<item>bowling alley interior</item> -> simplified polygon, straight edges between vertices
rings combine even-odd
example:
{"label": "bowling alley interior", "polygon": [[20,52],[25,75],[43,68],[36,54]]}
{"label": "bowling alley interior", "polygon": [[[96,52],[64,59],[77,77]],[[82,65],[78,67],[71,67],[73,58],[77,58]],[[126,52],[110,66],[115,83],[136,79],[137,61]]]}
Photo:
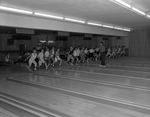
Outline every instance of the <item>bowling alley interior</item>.
{"label": "bowling alley interior", "polygon": [[150,0],[0,0],[0,117],[150,117]]}

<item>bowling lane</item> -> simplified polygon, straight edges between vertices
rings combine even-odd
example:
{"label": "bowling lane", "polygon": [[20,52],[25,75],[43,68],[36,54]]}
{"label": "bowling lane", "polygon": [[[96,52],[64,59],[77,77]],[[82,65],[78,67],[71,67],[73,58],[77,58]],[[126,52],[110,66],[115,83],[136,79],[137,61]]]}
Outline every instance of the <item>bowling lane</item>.
{"label": "bowling lane", "polygon": [[[144,68],[148,69],[149,68],[150,70],[150,64],[148,63],[140,63],[126,62],[115,61],[109,62],[111,61],[106,61],[106,65],[109,66],[116,66],[127,67],[140,68]],[[91,61],[87,64],[95,64],[95,65],[100,63],[96,61]]]}
{"label": "bowling lane", "polygon": [[24,75],[27,74],[29,73],[27,73],[16,71],[13,70],[12,72],[12,69],[9,67],[8,67],[2,66],[4,67],[0,67],[0,80],[5,77],[18,76]]}
{"label": "bowling lane", "polygon": [[59,69],[73,70],[77,71],[81,71],[82,73],[82,71],[90,73],[96,73],[103,74],[114,75],[123,76],[132,77],[143,78],[150,79],[150,73],[143,73],[128,71],[120,71],[103,68],[99,67],[100,68],[91,68],[79,66],[77,66],[63,67],[63,66]]}
{"label": "bowling lane", "polygon": [[142,79],[141,77],[141,79],[123,76],[116,76],[104,74],[89,73],[85,72],[85,73],[83,72],[71,70],[67,70],[60,68],[58,69],[52,69],[48,71],[44,70],[39,70],[41,71],[36,72],[36,74],[41,74],[45,76],[45,75],[54,77],[57,76],[64,78],[72,79],[77,80],[82,80],[88,82],[93,82],[101,84],[115,85],[115,84],[120,86],[125,87],[123,86],[128,87],[141,88],[145,89],[150,90],[150,79]]}
{"label": "bowling lane", "polygon": [[[66,95],[54,92],[53,90],[45,90],[40,87],[40,88],[24,85],[16,83],[8,82],[4,81],[6,82],[0,82],[0,92],[8,94],[21,99],[26,101],[25,102],[35,103],[37,108],[38,107],[39,107],[49,112],[51,112],[52,109],[55,113],[56,114],[60,115],[55,117],[70,117],[69,114],[71,115],[75,115],[77,116],[78,115],[74,112],[74,110],[77,111],[71,106],[73,105],[67,105],[69,102],[67,104],[68,98]],[[82,109],[81,108],[80,109],[78,105],[78,110]],[[87,105],[87,110],[88,108],[88,103]],[[74,116],[72,116],[73,117],[76,117]],[[6,87],[7,85],[7,89]],[[11,97],[10,95],[9,97]],[[82,102],[81,104],[83,104]]]}
{"label": "bowling lane", "polygon": [[[129,64],[134,65],[136,65],[134,66],[139,65],[143,65],[143,67],[150,66],[150,62],[138,61],[133,61],[131,60],[127,61],[117,60],[118,59],[114,60],[110,61],[112,60],[106,60],[107,63],[115,63],[113,64],[118,63],[120,63],[126,65],[131,65]],[[97,62],[93,62],[91,63],[95,63]]]}
{"label": "bowling lane", "polygon": [[149,116],[146,114],[130,110],[116,107],[109,105],[107,105],[80,98],[68,95],[56,92],[55,90],[49,88],[48,90],[36,87],[31,86],[27,86],[25,85],[12,82],[8,82],[4,81],[6,82],[0,82],[0,91],[3,92],[7,93],[11,95],[16,96],[20,98],[28,101],[33,102],[47,108],[51,108],[60,112],[62,112],[66,114],[68,114],[61,117],[69,117],[67,115],[71,115],[69,116],[73,117],[111,117],[111,115],[115,115],[115,117],[142,117],[140,116],[145,117]]}
{"label": "bowling lane", "polygon": [[[150,68],[150,64],[144,63],[146,64],[141,63],[137,63],[127,62],[107,62],[106,64],[110,66],[115,66],[116,65],[124,67],[134,67],[137,68],[135,67],[144,68]],[[91,64],[95,64],[97,63],[93,63]]]}
{"label": "bowling lane", "polygon": [[0,101],[0,114],[1,116],[0,117],[41,117],[36,115],[35,115],[25,111],[19,108],[13,106],[9,104],[2,101]]}
{"label": "bowling lane", "polygon": [[[130,71],[135,72],[146,73],[150,73],[150,68],[144,68],[136,67],[138,68],[134,67],[129,67],[117,66],[113,66],[107,65],[109,66],[105,65],[108,66],[104,69],[109,69],[121,71]],[[92,64],[88,63],[88,64],[81,65],[84,67],[98,68],[99,68],[99,64]]]}
{"label": "bowling lane", "polygon": [[118,87],[120,86],[102,84],[101,85],[96,83],[90,83],[82,81],[73,80],[71,79],[53,78],[44,76],[34,75],[28,75],[30,76],[26,76],[19,78],[21,77],[15,77],[14,79],[28,82],[33,83],[41,84],[45,86],[48,86],[57,88],[69,91],[72,91],[78,93],[85,94],[91,96],[95,96],[99,98],[109,99],[111,100],[118,101],[123,103],[123,102],[140,106],[145,107],[146,107],[150,108],[150,99],[149,101],[150,95],[150,91],[148,91],[136,89],[124,87]]}
{"label": "bowling lane", "polygon": [[150,58],[136,58],[138,57],[132,58],[128,57],[124,57],[122,58],[115,58],[107,59],[107,61],[111,61],[122,62],[126,62],[139,63],[149,63],[150,65]]}

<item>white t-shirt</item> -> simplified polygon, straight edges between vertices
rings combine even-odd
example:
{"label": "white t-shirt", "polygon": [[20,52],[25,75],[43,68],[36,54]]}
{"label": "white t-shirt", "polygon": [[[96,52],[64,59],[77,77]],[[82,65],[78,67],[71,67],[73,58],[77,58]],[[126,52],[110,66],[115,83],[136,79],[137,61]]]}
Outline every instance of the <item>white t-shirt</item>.
{"label": "white t-shirt", "polygon": [[55,53],[54,50],[51,50],[50,52],[50,56],[53,57]]}
{"label": "white t-shirt", "polygon": [[111,49],[109,48],[108,47],[108,52],[106,53],[111,53]]}
{"label": "white t-shirt", "polygon": [[46,58],[49,57],[50,53],[51,52],[47,51],[46,50],[45,55]]}
{"label": "white t-shirt", "polygon": [[121,51],[121,48],[118,48],[118,53],[122,52]]}
{"label": "white t-shirt", "polygon": [[76,56],[77,56],[77,50],[74,50],[73,55]]}
{"label": "white t-shirt", "polygon": [[94,49],[90,49],[89,51],[90,53],[94,53]]}
{"label": "white t-shirt", "polygon": [[37,56],[37,53],[33,54],[35,53],[32,53],[30,58],[31,60],[35,60]]}
{"label": "white t-shirt", "polygon": [[88,50],[84,50],[84,53],[87,54],[88,52]]}
{"label": "white t-shirt", "polygon": [[98,52],[99,50],[99,48],[97,48],[94,50]]}
{"label": "white t-shirt", "polygon": [[79,56],[80,54],[80,50],[78,48],[76,51],[76,56]]}
{"label": "white t-shirt", "polygon": [[41,60],[45,59],[44,58],[44,53],[40,52],[38,55],[38,58]]}
{"label": "white t-shirt", "polygon": [[9,60],[10,60],[8,56],[5,56],[5,62],[9,62]]}

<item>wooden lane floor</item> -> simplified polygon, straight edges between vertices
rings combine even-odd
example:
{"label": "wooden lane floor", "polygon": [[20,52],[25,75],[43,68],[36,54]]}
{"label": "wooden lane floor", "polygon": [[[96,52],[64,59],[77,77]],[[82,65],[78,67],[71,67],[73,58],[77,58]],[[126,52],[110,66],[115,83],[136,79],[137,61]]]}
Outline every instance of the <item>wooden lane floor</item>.
{"label": "wooden lane floor", "polygon": [[[142,67],[146,67],[150,68],[150,62],[140,61],[132,61],[128,60],[128,61],[123,60],[125,61],[119,60],[116,58],[116,60],[111,60],[107,59],[106,62],[108,65],[118,65],[129,66]],[[91,61],[92,64],[95,64],[97,62]]]}
{"label": "wooden lane floor", "polygon": [[[25,117],[23,116],[28,117],[62,117],[60,116],[59,116],[50,112],[52,110],[41,109],[43,108],[39,107],[40,106],[36,104],[22,99],[20,97],[19,99],[17,95],[15,96],[8,94],[6,93],[8,92],[2,93],[4,92],[0,92],[0,100],[2,101],[0,101],[2,105],[1,106],[1,107],[6,109],[7,110],[12,112],[15,113],[21,117]],[[68,117],[67,115],[66,117]],[[15,92],[14,93],[15,95]],[[24,115],[21,115],[22,114]]]}
{"label": "wooden lane floor", "polygon": [[150,61],[146,61],[138,60],[140,61],[128,60],[121,60],[117,58],[114,59],[116,60],[106,59],[106,61],[111,63],[111,62],[124,63],[130,63],[137,64],[141,64],[145,65],[146,64],[150,64]]}
{"label": "wooden lane floor", "polygon": [[5,77],[18,76],[24,75],[29,73],[24,72],[20,72],[12,70],[12,68],[4,66],[0,67],[0,80]]}
{"label": "wooden lane floor", "polygon": [[103,99],[115,101],[121,103],[134,105],[143,108],[149,108],[150,110],[150,103],[149,99],[150,95],[150,91],[148,90],[144,90],[136,89],[129,87],[121,87],[114,85],[101,84],[95,83],[91,83],[83,81],[79,81],[70,79],[57,78],[53,78],[44,76],[36,75],[29,75],[28,77],[26,76],[19,78],[21,77],[17,77],[13,78],[15,82],[15,80],[19,80],[23,82],[38,83],[44,85],[44,86],[55,87],[55,88],[63,90],[87,95],[93,97],[101,98]]}
{"label": "wooden lane floor", "polygon": [[[123,77],[127,77],[125,76],[132,78],[138,78],[143,79],[141,78],[150,79],[150,73],[148,72],[143,72],[145,73],[141,72],[137,72],[133,71],[135,72],[128,70],[129,71],[125,70],[118,70],[103,68],[102,67],[96,68],[91,67],[75,66],[68,66],[70,67],[66,67],[56,68],[58,69],[71,71],[89,73],[93,73],[101,75],[107,75],[114,76]],[[50,73],[53,69],[49,71]]]}
{"label": "wooden lane floor", "polygon": [[21,109],[11,105],[2,101],[0,101],[0,117],[40,117],[40,116],[30,113]]}
{"label": "wooden lane floor", "polygon": [[149,61],[145,61],[138,59],[140,60],[135,60],[121,59],[117,58],[111,59],[106,58],[106,61],[111,62],[124,63],[132,63],[137,64],[135,63],[140,64],[145,64],[143,65],[148,64],[150,64],[150,58]]}
{"label": "wooden lane floor", "polygon": [[0,113],[1,117],[20,117],[2,108],[0,108]]}
{"label": "wooden lane floor", "polygon": [[78,71],[72,70],[57,69],[53,69],[52,71],[52,69],[48,71],[44,70],[41,70],[35,73],[37,74],[47,76],[53,76],[51,77],[59,76],[59,77],[71,79],[84,81],[88,82],[92,82],[102,84],[113,85],[117,85],[121,87],[128,87],[139,88],[147,90],[150,90],[150,79],[146,78],[138,78],[134,77],[120,76],[114,75],[102,74],[90,73]]}
{"label": "wooden lane floor", "polygon": [[[38,110],[46,113],[50,115],[48,116],[39,116],[42,117],[71,117],[67,115],[54,110],[51,110],[50,108],[51,106],[55,106],[57,105],[57,101],[54,101],[50,95],[56,92],[49,92],[45,90],[40,89],[42,88],[37,88],[32,86],[22,85],[23,84],[14,83],[6,81],[0,81],[0,97],[3,97],[12,101],[22,104],[26,105],[30,110],[30,108],[34,108]],[[58,115],[61,114],[62,116]],[[57,94],[56,98],[58,96]],[[44,92],[45,94],[42,93]],[[6,87],[7,85],[7,89]],[[47,96],[47,100],[46,98]],[[48,100],[49,98],[49,102]],[[63,107],[62,109],[64,109]],[[58,101],[59,103],[59,100]],[[56,113],[58,114],[55,114]]]}
{"label": "wooden lane floor", "polygon": [[[150,68],[142,67],[144,68],[138,67],[133,67],[135,66],[131,67],[133,66],[128,66],[124,67],[126,66],[116,65],[118,66],[108,65],[107,67],[107,64],[105,69],[113,70],[124,71],[130,71],[135,72],[139,72],[143,73],[141,72],[146,73],[150,73]],[[99,64],[97,63],[98,64],[93,64],[87,63],[89,64],[86,64],[80,65],[84,67],[95,68],[99,68]]]}
{"label": "wooden lane floor", "polygon": [[[150,68],[150,63],[137,62],[127,61],[128,62],[121,61],[123,62],[119,61],[110,61],[106,60],[106,64],[111,65],[117,65],[128,66],[135,67],[139,67],[144,68],[142,67],[149,68]],[[90,62],[93,64],[98,64],[95,62]]]}
{"label": "wooden lane floor", "polygon": [[[146,63],[140,62],[139,64],[139,62],[125,61],[118,61],[120,60],[116,61],[118,60],[114,61],[106,60],[106,64],[110,66],[115,65],[117,65],[127,67],[135,67],[146,68],[150,68],[150,63]],[[100,62],[97,61],[90,61],[89,64],[97,64],[101,62],[99,61]]]}
{"label": "wooden lane floor", "polygon": [[132,57],[121,57],[117,58],[112,58],[107,60],[114,61],[118,60],[117,61],[119,60],[120,61],[124,61],[127,62],[125,61],[136,62],[141,62],[145,63],[143,62],[150,63],[150,58],[146,58]]}
{"label": "wooden lane floor", "polygon": [[[132,110],[119,108],[114,106],[102,104],[97,102],[88,100],[81,98],[76,97],[66,94],[64,93],[66,92],[57,93],[59,92],[51,88],[45,89],[41,87],[25,85],[7,81],[4,82],[0,82],[0,91],[3,92],[10,94],[8,95],[16,96],[16,95],[20,98],[28,101],[33,102],[37,104],[47,108],[51,108],[60,112],[62,112],[68,115],[70,115],[70,117],[115,117],[139,117],[148,117],[149,115],[150,114],[146,114],[139,112],[141,111],[137,112]],[[66,116],[61,116],[64,117],[68,117]],[[7,87],[7,88],[5,87],[6,85]]]}
{"label": "wooden lane floor", "polygon": [[[129,66],[144,67],[150,67],[150,58],[135,58],[133,59],[129,57],[122,57],[124,58],[120,57],[122,58],[116,58],[106,59],[106,63],[109,65],[120,65]],[[90,61],[90,63],[95,64],[95,63],[98,64],[94,61]]]}
{"label": "wooden lane floor", "polygon": [[[51,69],[51,67],[48,71],[44,70],[40,70],[36,72],[39,74],[43,74],[44,75],[26,74],[18,74],[18,76],[14,74],[12,79],[9,79],[0,81],[0,92],[9,94],[9,97],[15,98],[16,96],[20,96],[18,100],[22,99],[22,101],[27,101],[41,108],[48,111],[52,111],[56,113],[67,114],[63,117],[69,116],[78,117],[131,117],[150,117],[150,104],[149,100],[150,95],[149,84],[149,72],[143,72],[139,73],[139,71],[121,70],[116,70],[105,68],[96,68],[92,67],[76,66],[71,69],[66,67]],[[128,76],[124,74],[120,74],[120,76],[114,75],[118,72],[129,72]],[[136,78],[136,73],[143,74]],[[104,73],[97,73],[100,71],[105,69]],[[116,71],[113,76],[110,71]],[[10,77],[8,74],[6,77]],[[87,68],[83,70],[82,68]],[[143,75],[145,77],[140,77]]]}

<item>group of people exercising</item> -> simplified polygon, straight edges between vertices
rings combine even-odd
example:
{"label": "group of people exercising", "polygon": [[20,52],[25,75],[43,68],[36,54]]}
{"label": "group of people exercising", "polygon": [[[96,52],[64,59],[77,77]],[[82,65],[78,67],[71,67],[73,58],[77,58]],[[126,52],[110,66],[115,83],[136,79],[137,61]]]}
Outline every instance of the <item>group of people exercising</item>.
{"label": "group of people exercising", "polygon": [[71,65],[75,65],[86,62],[87,62],[87,64],[90,59],[93,60],[97,61],[101,56],[101,62],[100,66],[105,67],[105,55],[106,51],[105,50],[105,45],[104,47],[103,42],[101,42],[100,45],[100,47],[95,48],[91,48],[89,49],[85,47],[79,48],[81,47],[75,47],[77,48],[70,47],[70,49],[67,53],[67,62]]}
{"label": "group of people exercising", "polygon": [[[110,58],[117,57],[125,55],[125,47],[123,46],[110,47],[106,50],[105,46],[104,46],[103,42],[101,42],[99,47],[95,48],[91,48],[89,49],[85,47],[79,48],[81,47],[74,47],[76,48],[70,47],[69,51],[65,52],[67,56],[66,55],[67,61],[67,63],[71,65],[75,65],[86,62],[88,63],[90,59],[93,60],[98,61],[99,58],[101,61],[99,66],[103,67],[107,67],[105,65],[105,60],[107,57]],[[41,48],[42,49],[33,48],[32,53],[27,53],[25,54],[25,58],[24,60],[22,56],[20,59],[21,60],[23,59],[24,62],[28,61],[29,67],[31,67],[33,63],[34,67],[34,70],[38,69],[37,68],[37,67],[41,67],[43,64],[47,70],[51,64],[52,67],[53,65],[54,67],[55,63],[59,62],[59,66],[63,65],[62,64],[62,60],[60,57],[60,48],[56,48],[52,47],[50,50],[47,46],[45,49]],[[8,53],[5,58],[5,62],[12,62]],[[14,62],[15,64],[15,61]]]}
{"label": "group of people exercising", "polygon": [[34,64],[34,70],[36,70],[36,68],[42,66],[42,64],[44,64],[46,69],[49,69],[47,68],[51,65],[54,66],[57,61],[59,61],[59,65],[60,67],[62,63],[62,59],[60,57],[60,50],[59,48],[55,49],[54,46],[50,51],[49,48],[46,48],[45,52],[44,49],[41,49],[40,52],[36,52],[38,51],[34,48],[31,54],[27,57],[25,61],[28,60],[29,66],[29,67],[33,66],[31,65]]}
{"label": "group of people exercising", "polygon": [[109,47],[107,50],[106,57],[110,58],[114,58],[124,56],[126,54],[125,50],[125,46],[112,46],[114,47]]}

